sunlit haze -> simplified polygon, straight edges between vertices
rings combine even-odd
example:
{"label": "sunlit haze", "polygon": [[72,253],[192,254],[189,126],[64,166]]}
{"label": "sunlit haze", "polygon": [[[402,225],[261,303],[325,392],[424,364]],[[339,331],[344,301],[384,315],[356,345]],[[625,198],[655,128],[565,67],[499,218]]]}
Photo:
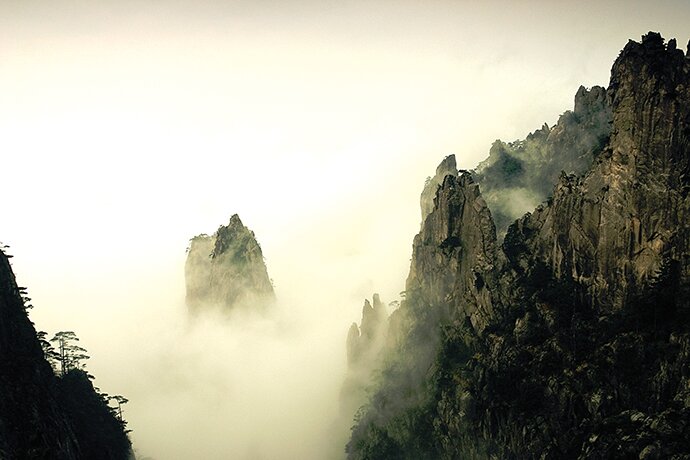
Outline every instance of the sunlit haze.
{"label": "sunlit haze", "polygon": [[[0,1],[0,192],[3,198],[0,241],[10,245],[14,271],[33,299],[31,317],[40,331],[74,330],[91,355],[87,366],[101,389],[128,397],[125,412],[137,454],[157,459],[220,458],[326,458],[342,454],[341,439],[327,439],[345,366],[345,339],[349,325],[360,318],[363,299],[378,291],[385,302],[393,301],[404,288],[413,237],[419,227],[419,192],[441,159],[453,152],[460,168],[472,168],[485,157],[494,139],[519,139],[571,108],[578,86],[607,85],[611,64],[626,42],[654,29],[684,48],[690,22],[690,5],[684,1],[635,2],[551,1],[503,2],[447,1],[252,1],[101,1]],[[200,233],[212,233],[234,213],[257,235],[279,302],[269,318],[235,318],[228,323],[212,317],[190,326],[184,303],[184,262],[189,238]]]}

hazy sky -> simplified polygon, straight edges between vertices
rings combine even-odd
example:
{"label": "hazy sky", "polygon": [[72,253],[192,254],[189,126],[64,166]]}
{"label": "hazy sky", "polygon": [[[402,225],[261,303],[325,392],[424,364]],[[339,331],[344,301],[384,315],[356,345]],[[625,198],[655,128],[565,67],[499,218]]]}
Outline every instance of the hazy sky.
{"label": "hazy sky", "polygon": [[[378,291],[387,302],[403,289],[414,235],[419,225],[419,191],[442,157],[455,152],[460,167],[470,168],[486,156],[492,140],[521,138],[571,107],[578,85],[607,85],[611,63],[628,40],[655,29],[684,48],[690,35],[690,4],[686,1],[527,1],[519,2],[455,1],[1,1],[0,6],[0,191],[0,241],[10,244],[20,284],[27,286],[36,306],[31,316],[41,330],[74,329],[93,356],[89,366],[104,391],[125,394],[136,447],[157,458],[187,458],[193,448],[168,441],[183,431],[167,408],[202,412],[194,396],[179,405],[178,394],[196,394],[214,378],[181,390],[173,377],[144,371],[158,365],[170,369],[213,348],[197,336],[185,339],[183,265],[188,238],[202,232],[211,233],[236,212],[257,235],[281,301],[280,318],[305,333],[285,341],[263,331],[242,337],[259,348],[258,356],[299,363],[284,392],[304,387],[301,370],[335,361],[324,387],[335,388],[341,373],[347,327],[357,318],[364,297]],[[247,384],[286,373],[279,366],[257,366]],[[227,353],[243,367],[252,367],[235,335]],[[215,360],[208,358],[208,365],[193,372],[214,372]],[[222,456],[223,443],[208,456]],[[224,359],[227,372],[235,368],[231,359]],[[218,382],[237,382],[225,374]],[[207,430],[210,445],[216,431]]]}

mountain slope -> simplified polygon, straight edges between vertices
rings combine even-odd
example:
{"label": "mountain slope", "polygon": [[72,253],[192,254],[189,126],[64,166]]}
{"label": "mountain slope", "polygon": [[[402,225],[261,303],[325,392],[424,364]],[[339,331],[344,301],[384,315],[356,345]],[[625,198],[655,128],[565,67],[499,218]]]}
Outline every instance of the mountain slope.
{"label": "mountain slope", "polygon": [[6,254],[0,250],[0,364],[2,368],[0,378],[0,459],[63,459],[67,460],[88,458],[117,459],[127,459],[131,457],[131,445],[122,423],[114,416],[104,400],[94,389],[86,373],[80,370],[74,370],[59,379],[54,375],[51,366],[46,359],[35,330],[27,315],[22,297]]}
{"label": "mountain slope", "polygon": [[47,458],[52,454],[56,458],[72,459],[77,458],[78,448],[76,437],[65,415],[57,403],[55,396],[55,382],[52,369],[45,359],[34,328],[26,314],[16,281],[5,252],[0,251],[0,361],[4,370],[0,373],[0,391],[3,396],[0,400],[0,458],[14,458],[18,457]]}
{"label": "mountain slope", "polygon": [[[446,175],[437,190],[432,207],[415,239],[406,299],[389,320],[387,355],[372,397],[360,413],[347,449],[349,458],[609,458],[613,456],[643,458],[686,458],[690,453],[690,278],[688,167],[690,152],[690,59],[670,41],[666,46],[659,34],[650,33],[639,43],[630,41],[614,64],[604,107],[610,107],[612,123],[607,145],[591,154],[593,162],[583,176],[562,174],[549,201],[511,225],[500,248],[491,213],[474,180],[465,172]],[[602,139],[600,125],[594,124],[591,132],[581,125],[588,139]],[[497,190],[487,178],[488,165],[477,179],[491,192]]]}

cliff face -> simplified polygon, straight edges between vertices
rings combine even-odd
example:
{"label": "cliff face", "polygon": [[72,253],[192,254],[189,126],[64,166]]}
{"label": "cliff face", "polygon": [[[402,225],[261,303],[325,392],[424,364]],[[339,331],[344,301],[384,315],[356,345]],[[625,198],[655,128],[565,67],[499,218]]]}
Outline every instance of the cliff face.
{"label": "cliff face", "polygon": [[186,300],[188,307],[192,312],[211,307],[217,307],[226,312],[237,306],[247,306],[262,308],[271,303],[275,297],[272,284],[268,276],[261,249],[252,231],[243,225],[239,217],[235,214],[231,218],[227,226],[221,226],[213,236],[203,235],[196,236],[191,240],[185,267],[186,292]]}
{"label": "cliff face", "polygon": [[494,265],[498,259],[495,227],[486,203],[480,194],[478,186],[467,171],[446,175],[436,193],[432,210],[426,218],[419,234],[414,238],[412,261],[406,285],[407,296],[423,299],[427,303],[441,309],[438,314],[445,319],[455,319],[460,311],[463,318],[468,317],[473,326],[479,331],[483,330],[492,314],[492,302],[488,284],[493,281]]}
{"label": "cliff face", "polygon": [[[75,371],[62,378],[57,378],[45,357],[34,327],[28,318],[20,292],[6,254],[0,251],[0,365],[2,369],[0,378],[0,458],[7,459],[29,458],[34,459],[82,459],[86,458],[129,459],[131,454],[131,447],[123,426],[108,409],[106,404],[95,391],[84,371]],[[75,391],[71,381],[82,382],[80,391]]]}
{"label": "cliff face", "polygon": [[[595,165],[584,177],[562,176],[555,191],[551,205],[538,208],[532,215],[520,220],[509,238],[511,259],[518,271],[539,261],[547,264],[558,278],[568,276],[587,287],[588,295],[602,308],[622,308],[632,291],[642,286],[659,271],[665,259],[677,261],[681,275],[687,280],[690,229],[687,225],[689,215],[687,195],[690,182],[688,171],[688,153],[690,142],[690,93],[688,71],[690,67],[684,53],[673,46],[666,48],[659,34],[648,34],[641,43],[630,42],[624,49],[613,67],[609,95],[613,109],[614,130],[609,144]],[[513,246],[525,244],[529,250],[512,255]]]}
{"label": "cliff face", "polygon": [[[483,201],[477,185],[467,173],[447,174],[436,190],[435,200],[415,240],[406,299],[389,321],[387,357],[374,393],[356,424],[347,450],[350,458],[605,458],[616,456],[642,458],[682,458],[690,452],[690,296],[688,232],[690,131],[690,59],[671,42],[666,46],[658,34],[649,33],[641,43],[629,42],[614,64],[609,89],[579,90],[573,114],[563,116],[553,131],[546,127],[530,136],[552,140],[543,145],[561,145],[566,151],[564,166],[580,157],[583,176],[561,173],[550,200],[511,225],[499,249],[492,216],[495,205]],[[491,170],[517,157],[505,151],[475,172],[479,185],[500,198],[510,188],[487,177]],[[548,161],[547,176],[559,163],[556,148]],[[584,157],[570,154],[577,149],[588,152]],[[579,120],[575,125],[564,122],[569,117]]]}
{"label": "cliff face", "polygon": [[561,115],[556,125],[550,127],[546,124],[522,140],[506,143],[499,140],[492,145],[487,159],[478,165],[473,173],[491,210],[501,239],[510,223],[548,198],[552,193],[561,171],[574,174],[582,174],[590,167],[595,157],[608,141],[611,133],[612,114],[610,104],[604,88],[596,86],[590,89],[580,87],[574,98],[574,109]]}

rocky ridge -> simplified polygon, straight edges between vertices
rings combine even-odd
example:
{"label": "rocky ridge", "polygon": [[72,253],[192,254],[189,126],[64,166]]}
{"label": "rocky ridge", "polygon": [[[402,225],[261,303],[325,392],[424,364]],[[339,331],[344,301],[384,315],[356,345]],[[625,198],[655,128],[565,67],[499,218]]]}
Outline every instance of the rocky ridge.
{"label": "rocky ridge", "polygon": [[[675,48],[675,40],[667,48],[659,34],[648,34],[641,43],[629,42],[614,65],[609,92],[613,110],[614,130],[609,144],[591,170],[584,177],[561,175],[550,205],[537,208],[534,213],[520,220],[510,231],[508,250],[513,267],[520,271],[538,261],[550,265],[556,277],[568,276],[587,287],[589,298],[612,308],[621,308],[634,289],[639,289],[659,271],[665,258],[676,261],[683,277],[688,277],[690,230],[687,226],[689,214],[687,196],[690,185],[688,154],[690,143],[690,91],[688,72],[690,66],[683,52]],[[515,244],[525,244],[530,250],[514,255]]]}
{"label": "rocky ridge", "polygon": [[340,424],[349,428],[352,417],[360,406],[366,402],[366,384],[371,380],[373,372],[380,366],[381,352],[385,344],[388,312],[386,307],[380,299],[379,294],[374,294],[371,302],[366,298],[362,310],[362,319],[360,325],[353,323],[348,332],[346,344],[347,358],[347,370],[340,394],[340,415],[342,419]]}
{"label": "rocky ridge", "polygon": [[[579,90],[573,115],[581,120],[593,113],[595,121],[577,125],[570,143],[590,153],[581,175],[561,173],[551,199],[509,227],[500,248],[493,219],[494,205],[484,201],[477,185],[493,190],[487,173],[498,161],[479,167],[474,181],[468,172],[449,173],[437,184],[432,208],[425,217],[424,204],[430,194],[426,186],[422,198],[424,222],[415,240],[406,298],[390,319],[384,362],[372,396],[358,417],[347,450],[349,458],[606,458],[617,456],[640,458],[687,458],[690,454],[690,307],[689,300],[688,159],[690,155],[690,54],[677,50],[674,39],[666,45],[659,34],[650,33],[639,43],[630,41],[615,62],[608,89]],[[558,164],[559,149],[552,143],[553,154],[549,175]],[[532,137],[559,137],[545,127]],[[445,171],[451,162],[447,158],[438,169]],[[601,122],[611,118],[612,124],[604,129]]]}
{"label": "rocky ridge", "polygon": [[612,126],[612,111],[604,88],[597,86],[587,89],[581,86],[574,96],[574,109],[564,112],[553,127],[544,124],[542,128],[531,133],[524,139],[507,143],[497,140],[490,149],[488,158],[479,164],[472,174],[482,190],[482,194],[491,208],[499,239],[503,237],[509,224],[547,199],[552,193],[561,171],[578,175],[586,171],[609,140]]}

